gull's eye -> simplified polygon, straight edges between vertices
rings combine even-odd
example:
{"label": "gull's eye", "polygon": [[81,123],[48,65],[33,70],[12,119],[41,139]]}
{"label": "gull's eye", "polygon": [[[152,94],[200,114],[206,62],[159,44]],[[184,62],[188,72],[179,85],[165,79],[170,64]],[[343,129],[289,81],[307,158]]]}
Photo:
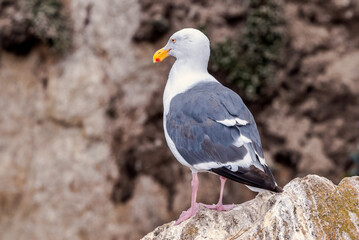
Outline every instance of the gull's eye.
{"label": "gull's eye", "polygon": [[172,43],[175,43],[175,39],[173,37],[171,40]]}

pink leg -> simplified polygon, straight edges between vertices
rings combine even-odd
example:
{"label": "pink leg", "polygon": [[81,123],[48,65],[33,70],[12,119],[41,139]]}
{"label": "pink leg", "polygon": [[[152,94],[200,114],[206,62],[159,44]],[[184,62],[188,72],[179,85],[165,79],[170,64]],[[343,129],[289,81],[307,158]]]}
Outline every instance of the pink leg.
{"label": "pink leg", "polygon": [[178,220],[175,223],[175,225],[177,225],[184,221],[188,219],[197,213],[199,209],[199,205],[196,201],[197,194],[199,182],[197,173],[192,173],[192,183],[191,181],[192,189],[192,193],[191,206],[187,211],[183,211],[180,216]]}
{"label": "pink leg", "polygon": [[219,201],[218,202],[216,205],[209,205],[201,204],[204,206],[210,209],[214,209],[218,211],[226,211],[230,210],[234,208],[234,204],[227,205],[223,205],[222,201],[223,197],[223,193],[224,187],[226,180],[226,178],[221,176],[220,177],[221,185]]}

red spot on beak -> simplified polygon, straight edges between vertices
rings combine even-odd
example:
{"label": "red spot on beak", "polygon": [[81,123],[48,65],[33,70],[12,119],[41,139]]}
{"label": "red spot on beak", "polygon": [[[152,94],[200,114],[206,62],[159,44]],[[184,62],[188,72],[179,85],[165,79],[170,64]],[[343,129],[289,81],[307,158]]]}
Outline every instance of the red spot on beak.
{"label": "red spot on beak", "polygon": [[156,62],[160,62],[161,61],[160,58],[156,58],[155,60]]}

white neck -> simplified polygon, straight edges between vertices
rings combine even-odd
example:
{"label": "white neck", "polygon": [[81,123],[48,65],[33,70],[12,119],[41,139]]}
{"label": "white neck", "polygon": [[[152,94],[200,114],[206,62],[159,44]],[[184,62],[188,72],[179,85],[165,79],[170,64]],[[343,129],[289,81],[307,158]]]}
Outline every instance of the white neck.
{"label": "white neck", "polygon": [[176,60],[172,67],[168,78],[163,97],[164,111],[164,117],[168,112],[170,103],[173,97],[180,93],[184,92],[193,86],[201,82],[208,81],[218,81],[214,77],[209,74],[207,70],[207,61],[205,64],[197,62],[191,62],[187,60]]}

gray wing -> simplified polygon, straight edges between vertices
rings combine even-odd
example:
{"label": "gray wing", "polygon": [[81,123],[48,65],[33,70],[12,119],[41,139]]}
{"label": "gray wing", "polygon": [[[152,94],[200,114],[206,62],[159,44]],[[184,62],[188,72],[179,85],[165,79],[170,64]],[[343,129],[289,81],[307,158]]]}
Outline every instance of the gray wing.
{"label": "gray wing", "polygon": [[[253,150],[254,150],[256,155],[263,159],[264,157],[262,148],[260,138],[255,121],[251,113],[242,100],[239,95],[234,92],[226,87],[222,86],[222,91],[220,92],[225,94],[218,94],[217,96],[220,101],[225,108],[233,119],[239,118],[237,119],[243,120],[247,122],[247,124],[235,123],[236,126],[240,132],[242,136],[244,136],[249,139],[252,143]],[[228,128],[232,124],[227,124]]]}
{"label": "gray wing", "polygon": [[[217,83],[200,83],[189,90],[174,97],[171,102],[169,112],[166,117],[166,127],[168,134],[174,143],[178,151],[187,162],[196,169],[211,171],[228,178],[251,186],[275,191],[275,183],[273,177],[264,161],[259,135],[252,115],[238,95],[229,89]],[[241,135],[245,136],[244,141]]]}

